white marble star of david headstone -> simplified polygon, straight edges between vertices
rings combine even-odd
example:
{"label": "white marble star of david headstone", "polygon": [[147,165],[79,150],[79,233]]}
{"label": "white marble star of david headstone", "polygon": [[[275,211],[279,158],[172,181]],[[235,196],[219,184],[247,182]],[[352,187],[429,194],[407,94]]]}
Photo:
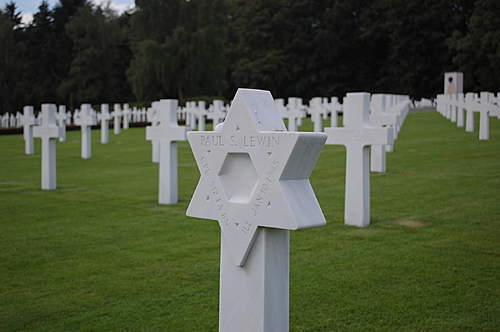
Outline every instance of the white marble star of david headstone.
{"label": "white marble star of david headstone", "polygon": [[260,227],[289,230],[294,230],[325,225],[325,219],[308,179],[326,139],[326,135],[322,133],[300,132],[288,132],[275,106],[274,101],[269,91],[248,89],[238,89],[225,121],[212,132],[188,132],[188,139],[201,174],[200,179],[187,211],[188,216],[211,219],[219,221],[225,248],[229,250],[234,263],[239,266],[243,266],[251,250],[253,242]]}

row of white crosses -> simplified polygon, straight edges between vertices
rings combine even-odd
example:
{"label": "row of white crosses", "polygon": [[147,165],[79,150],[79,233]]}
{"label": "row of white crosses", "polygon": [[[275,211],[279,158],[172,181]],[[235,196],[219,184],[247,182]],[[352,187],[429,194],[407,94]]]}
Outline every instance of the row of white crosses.
{"label": "row of white crosses", "polygon": [[204,131],[206,126],[206,121],[207,119],[211,120],[214,126],[223,121],[225,117],[227,108],[222,100],[214,100],[212,104],[206,107],[206,101],[192,101],[186,102],[186,107],[178,107],[176,112],[178,120],[184,120],[187,128],[191,130],[197,130]]}
{"label": "row of white crosses", "polygon": [[[52,104],[43,104],[42,108],[40,125],[36,126],[37,120],[34,115],[33,106],[25,106],[23,110],[23,136],[25,143],[25,153],[29,155],[34,153],[34,137],[40,137],[42,140],[42,151],[41,155],[42,167],[42,189],[47,190],[51,190],[56,189],[56,152],[55,139],[65,142],[65,129],[67,117],[65,106],[59,106],[59,111],[57,111],[57,106]],[[101,123],[101,143],[105,144],[109,143],[109,122],[113,116],[109,112],[109,104],[102,104],[100,113],[95,112],[92,108],[90,104],[81,104],[81,110],[76,110],[74,116],[75,124],[81,126],[81,155],[82,159],[87,159],[91,158],[91,127],[97,124],[97,118]],[[120,109],[119,105],[115,105],[115,116],[120,113]]]}
{"label": "row of white crosses", "polygon": [[414,102],[414,107],[417,108],[428,108],[436,106],[432,99],[422,98],[421,99],[417,101],[416,99]]}
{"label": "row of white crosses", "polygon": [[[110,113],[114,123],[115,134],[119,134],[121,132],[121,128],[128,129],[131,123],[142,123],[147,122],[147,113],[146,108],[139,108],[135,107],[131,109],[128,104],[114,104],[114,112]],[[56,113],[56,119],[58,126],[65,127],[75,124],[77,126],[76,119],[80,110],[75,108],[75,112],[67,111],[65,105],[59,105],[58,110]],[[25,126],[23,118],[24,114],[24,107],[23,109],[23,113],[18,112],[15,114],[6,113],[0,116],[0,128],[17,128]],[[225,112],[221,112],[224,108],[222,101],[214,101],[217,106],[216,108],[216,112],[211,112],[207,109],[208,114],[204,116],[210,119],[215,118],[218,124],[225,118]],[[33,125],[37,125],[41,124],[41,111],[35,118],[34,114],[35,122]],[[65,134],[60,139],[63,143],[65,140]],[[106,106],[109,114],[109,104],[101,104]],[[219,107],[218,102],[222,102],[222,107]]]}
{"label": "row of white crosses", "polygon": [[302,98],[294,97],[289,97],[287,105],[285,107],[285,99],[279,98],[275,99],[275,103],[282,118],[287,120],[288,124],[288,130],[295,131],[301,126],[304,118],[309,114],[314,127],[313,131],[318,132],[323,132],[323,120],[326,120],[330,114],[331,116],[331,127],[338,127],[338,114],[342,112],[342,107],[337,97],[332,97],[330,102],[328,102],[328,98],[316,97],[309,102],[309,106],[304,105]]}
{"label": "row of white crosses", "polygon": [[387,127],[392,131],[393,142],[386,145],[378,144],[374,144],[371,146],[370,157],[370,170],[373,172],[386,173],[386,152],[390,152],[394,151],[393,144],[397,137],[403,123],[410,109],[411,102],[407,96],[403,96],[382,94],[375,94],[371,97],[369,121],[371,125],[381,127]]}
{"label": "row of white crosses", "polygon": [[[443,94],[437,95],[436,102],[436,109],[439,113],[452,122],[457,124],[458,127],[465,127],[465,132],[474,132],[474,112],[480,113],[479,130],[479,140],[487,140],[490,138],[489,131],[489,117],[496,117],[500,119],[500,93],[495,94],[488,92],[480,92],[479,95],[475,93]],[[465,124],[464,122],[465,115]]]}
{"label": "row of white crosses", "polygon": [[2,115],[0,115],[0,128],[17,128],[22,127],[22,114],[19,112],[14,113],[5,113]]}

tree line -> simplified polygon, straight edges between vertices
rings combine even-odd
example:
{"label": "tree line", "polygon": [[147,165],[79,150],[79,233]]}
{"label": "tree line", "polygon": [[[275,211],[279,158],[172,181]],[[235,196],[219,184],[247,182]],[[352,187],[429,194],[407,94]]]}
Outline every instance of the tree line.
{"label": "tree line", "polygon": [[215,96],[230,99],[238,87],[269,89],[275,97],[298,96],[309,98],[315,96],[340,96],[349,91],[365,91],[409,94],[414,97],[431,97],[443,90],[443,72],[448,71],[464,71],[466,90],[500,90],[500,0],[189,0],[136,0],[134,9],[118,15],[108,5],[98,6],[87,0],[60,0],[52,9],[46,1],[42,1],[30,24],[23,24],[15,2],[8,3],[0,12],[0,112],[21,110],[22,105],[48,103],[66,104],[73,107],[82,103],[148,102],[162,98],[178,98],[182,100]]}

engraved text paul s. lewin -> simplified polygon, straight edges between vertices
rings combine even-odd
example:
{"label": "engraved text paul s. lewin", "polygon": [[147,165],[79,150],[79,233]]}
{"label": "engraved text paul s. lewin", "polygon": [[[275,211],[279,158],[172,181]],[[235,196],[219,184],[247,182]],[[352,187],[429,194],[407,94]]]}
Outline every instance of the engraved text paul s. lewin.
{"label": "engraved text paul s. lewin", "polygon": [[[267,150],[280,146],[279,137],[270,135],[230,135],[212,134],[210,135],[201,135],[200,138],[201,145],[207,147],[221,147],[225,148],[230,152],[231,148],[259,148]],[[210,166],[206,156],[202,156],[200,160],[203,175],[208,178],[209,188],[206,198],[208,204],[214,204],[218,214],[218,219],[223,227],[234,227],[235,229],[244,233],[249,233],[253,224],[248,220],[233,220],[224,208],[225,200],[219,189],[218,180],[214,177],[218,175],[210,169]],[[276,171],[279,165],[279,161],[273,158],[269,163],[269,167],[258,185],[254,194],[255,198],[251,200],[251,217],[257,217],[259,210],[263,207],[270,207],[271,203],[268,198],[270,191],[271,185],[277,175]],[[266,157],[272,158],[272,153],[266,151]]]}

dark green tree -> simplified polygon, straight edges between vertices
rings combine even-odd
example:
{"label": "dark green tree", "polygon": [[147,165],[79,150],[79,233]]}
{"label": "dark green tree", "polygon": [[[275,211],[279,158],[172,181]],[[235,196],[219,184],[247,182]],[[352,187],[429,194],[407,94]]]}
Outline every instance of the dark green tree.
{"label": "dark green tree", "polygon": [[136,1],[137,8],[131,20],[131,28],[133,35],[132,49],[134,54],[128,73],[128,77],[136,98],[140,100],[170,97],[182,98],[204,95],[220,95],[225,92],[228,65],[226,55],[227,43],[227,15],[226,2],[222,0],[204,0],[188,2],[180,0]]}
{"label": "dark green tree", "polygon": [[0,113],[13,112],[20,109],[19,101],[23,99],[23,92],[21,76],[22,76],[24,63],[22,59],[23,50],[24,46],[21,39],[22,35],[22,30],[20,26],[21,21],[19,13],[15,4],[11,2],[6,5],[4,9],[0,9]]}
{"label": "dark green tree", "polygon": [[129,61],[122,61],[129,58],[129,54],[124,51],[122,46],[126,43],[126,34],[124,30],[119,24],[117,17],[108,9],[86,3],[78,11],[66,25],[66,31],[72,46],[72,58],[68,75],[62,82],[58,89],[60,95],[78,104],[86,102],[95,103],[104,102],[127,101],[128,91],[125,73]]}
{"label": "dark green tree", "polygon": [[464,71],[465,88],[470,91],[500,91],[500,2],[495,0],[478,0],[470,17],[467,21],[466,31],[456,31],[449,40],[449,44],[453,55],[453,62],[456,68]]}

